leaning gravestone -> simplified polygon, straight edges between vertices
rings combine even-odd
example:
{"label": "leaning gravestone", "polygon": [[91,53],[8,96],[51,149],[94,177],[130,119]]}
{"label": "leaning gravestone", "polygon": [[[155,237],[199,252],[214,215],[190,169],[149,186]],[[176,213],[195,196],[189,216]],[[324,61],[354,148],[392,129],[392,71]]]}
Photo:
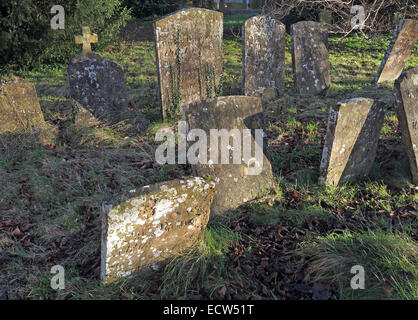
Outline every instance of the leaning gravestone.
{"label": "leaning gravestone", "polygon": [[68,69],[71,96],[94,116],[99,120],[110,123],[114,123],[120,121],[122,113],[127,111],[127,90],[122,69],[118,64],[106,60],[91,51],[90,43],[97,43],[97,34],[91,34],[89,27],[82,27],[83,35],[75,36],[76,44],[83,44],[82,52],[72,57]]}
{"label": "leaning gravestone", "polygon": [[[253,200],[263,191],[270,188],[274,185],[271,165],[265,155],[266,143],[264,143],[263,118],[261,99],[257,97],[239,96],[229,96],[201,101],[182,107],[189,131],[186,138],[190,141],[193,128],[205,133],[207,141],[199,151],[200,161],[191,166],[197,175],[210,178],[216,182],[217,188],[211,208],[211,213],[218,216],[228,210],[233,210],[249,200]],[[191,150],[196,152],[190,145],[188,152],[188,161]],[[251,153],[246,152],[251,148]]]}
{"label": "leaning gravestone", "polygon": [[285,67],[285,38],[286,34],[285,25],[271,17],[266,15],[261,15],[250,18],[244,22],[243,29],[243,77],[244,91],[245,95],[262,97],[265,90],[272,89],[276,92],[282,93],[284,88],[284,83],[285,77],[284,73]]}
{"label": "leaning gravestone", "polygon": [[160,95],[163,117],[167,118],[174,117],[181,114],[181,106],[190,103],[219,95],[221,90],[222,60],[223,13],[205,9],[192,8],[178,11],[155,22],[156,53]]}
{"label": "leaning gravestone", "polygon": [[11,133],[22,133],[33,128],[37,129],[44,128],[46,124],[41,110],[36,90],[34,84],[21,81],[17,79],[13,79],[4,83],[0,82],[0,134],[8,132]]}
{"label": "leaning gravestone", "polygon": [[353,181],[357,178],[362,178],[368,174],[373,164],[376,155],[377,145],[385,114],[388,105],[382,101],[364,98],[356,98],[341,102],[330,108],[329,114],[327,131],[320,168],[321,174],[320,183],[336,186],[348,181]]}
{"label": "leaning gravestone", "polygon": [[418,184],[418,110],[418,67],[415,67],[403,72],[399,78],[395,82],[394,92],[396,101],[397,111],[403,142],[406,147],[410,165],[413,181],[414,184]]}
{"label": "leaning gravestone", "polygon": [[313,95],[318,94],[326,90],[330,87],[330,65],[328,49],[328,33],[325,27],[319,23],[311,21],[301,21],[291,26],[292,62],[294,77],[294,83],[298,92],[304,95]]}
{"label": "leaning gravestone", "polygon": [[378,83],[385,81],[392,81],[397,79],[401,74],[406,62],[410,56],[418,37],[418,20],[402,19],[399,24],[397,30],[396,30],[391,43],[378,70],[375,80]]}
{"label": "leaning gravestone", "polygon": [[108,283],[149,267],[156,267],[160,263],[174,254],[180,253],[195,243],[202,235],[206,227],[210,213],[210,204],[212,200],[215,188],[215,183],[206,181],[198,177],[181,180],[174,180],[143,187],[139,190],[131,190],[129,200],[123,202],[103,215],[101,259],[101,277],[104,282]]}

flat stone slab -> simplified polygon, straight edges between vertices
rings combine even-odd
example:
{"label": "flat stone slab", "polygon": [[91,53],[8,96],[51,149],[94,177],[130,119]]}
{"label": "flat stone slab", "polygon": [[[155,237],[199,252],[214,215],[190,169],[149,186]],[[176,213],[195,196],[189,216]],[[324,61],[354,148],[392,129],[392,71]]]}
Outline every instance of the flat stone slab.
{"label": "flat stone slab", "polygon": [[402,19],[399,24],[394,34],[392,41],[378,70],[375,80],[378,84],[384,81],[392,81],[397,79],[401,74],[406,62],[411,54],[418,37],[418,21],[410,19]]}
{"label": "flat stone slab", "polygon": [[409,160],[412,176],[413,183],[418,185],[418,107],[418,67],[415,67],[403,72],[399,78],[395,81],[394,92],[396,103],[396,108],[403,142],[406,148]]}
{"label": "flat stone slab", "polygon": [[291,26],[292,63],[294,76],[294,85],[299,94],[306,95],[315,95],[321,93],[329,88],[331,83],[330,74],[330,65],[328,49],[328,33],[326,27],[319,23],[311,21],[301,21]]}
{"label": "flat stone slab", "polygon": [[34,128],[44,128],[46,124],[40,106],[39,101],[35,87],[33,83],[24,82],[16,79],[6,82],[0,83],[0,134],[8,132],[13,133],[21,133]]}
{"label": "flat stone slab", "polygon": [[71,96],[99,120],[109,123],[115,123],[121,120],[122,114],[127,111],[128,106],[127,95],[127,89],[122,68],[116,63],[103,59],[96,54],[91,53],[87,56],[77,55],[72,58],[68,68],[68,72]]}
{"label": "flat stone slab", "polygon": [[217,91],[221,89],[222,64],[223,13],[216,11],[198,8],[191,8],[178,11],[174,13],[156,21],[154,27],[155,31],[157,66],[159,81],[160,101],[161,99],[163,118],[181,116],[181,106],[215,96]]}
{"label": "flat stone slab", "polygon": [[[184,116],[189,129],[188,140],[192,129],[199,129],[205,131],[207,138],[207,162],[192,165],[195,175],[209,177],[217,183],[217,189],[211,207],[211,215],[220,215],[229,210],[234,210],[246,202],[254,199],[262,192],[273,187],[274,183],[271,165],[266,155],[266,149],[267,143],[263,140],[264,132],[260,132],[261,141],[257,142],[256,129],[262,130],[264,129],[261,99],[257,97],[239,96],[228,96],[200,101],[183,107]],[[225,129],[232,138],[224,138],[225,144],[222,148],[222,139],[211,137],[212,129],[219,130]],[[251,156],[247,156],[244,152],[244,139],[243,135],[244,129],[251,130],[248,144],[251,148],[252,152]],[[237,150],[240,145],[242,153],[238,153],[238,161],[234,162],[233,152]],[[226,150],[227,164],[223,164],[221,159],[222,149]],[[218,148],[211,148],[212,141],[218,141]],[[218,153],[218,158],[210,154],[217,149]],[[249,172],[257,168],[258,173],[254,174]],[[259,151],[258,156],[255,152],[257,146]],[[232,140],[240,138],[236,142]]]}
{"label": "flat stone slab", "polygon": [[355,181],[356,179],[365,177],[369,172],[373,164],[376,155],[377,145],[384,119],[387,107],[386,103],[382,101],[364,98],[356,98],[340,102],[335,106],[331,107],[329,113],[327,130],[320,168],[321,174],[320,179],[320,183],[337,186],[349,181]]}
{"label": "flat stone slab", "polygon": [[285,25],[270,16],[264,15],[259,15],[246,20],[243,26],[243,85],[245,95],[263,97],[263,92],[267,89],[273,89],[278,94],[283,93],[285,80],[285,44],[286,30]]}
{"label": "flat stone slab", "polygon": [[101,259],[101,278],[106,284],[149,267],[156,267],[160,263],[174,254],[182,252],[200,239],[206,227],[210,213],[210,205],[215,189],[215,183],[206,181],[198,177],[181,180],[175,180],[142,187],[137,190],[131,190],[128,201],[124,201],[103,215]]}

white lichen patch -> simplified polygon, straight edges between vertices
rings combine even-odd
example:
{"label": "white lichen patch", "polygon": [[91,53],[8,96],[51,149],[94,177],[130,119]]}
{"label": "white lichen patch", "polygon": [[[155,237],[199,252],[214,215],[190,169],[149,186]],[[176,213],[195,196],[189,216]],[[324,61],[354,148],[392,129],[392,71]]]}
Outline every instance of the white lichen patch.
{"label": "white lichen patch", "polygon": [[180,182],[162,184],[167,187],[161,190],[160,186],[150,186],[146,193],[122,203],[110,210],[105,219],[102,238],[102,278],[108,282],[118,278],[128,276],[143,266],[150,266],[161,261],[173,252],[181,251],[191,245],[198,239],[208,220],[210,203],[214,191],[215,183],[206,183],[202,178],[191,178]]}

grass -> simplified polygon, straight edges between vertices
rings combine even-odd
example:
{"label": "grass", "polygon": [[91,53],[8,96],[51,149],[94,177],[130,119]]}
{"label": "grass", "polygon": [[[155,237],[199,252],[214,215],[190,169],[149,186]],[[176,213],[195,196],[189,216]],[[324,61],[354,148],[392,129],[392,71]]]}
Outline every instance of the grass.
{"label": "grass", "polygon": [[[418,296],[418,268],[417,243],[406,236],[401,234],[392,234],[379,231],[373,232],[360,233],[346,232],[342,234],[332,234],[320,238],[314,243],[302,244],[298,252],[306,261],[306,276],[309,281],[331,281],[338,289],[340,299],[387,299],[416,300]],[[361,265],[365,271],[365,288],[353,290],[350,285],[350,280],[354,275],[350,273],[351,267]]]}
{"label": "grass", "polygon": [[[191,173],[190,167],[171,165],[158,166],[154,163],[155,133],[159,128],[175,124],[162,122],[157,96],[158,88],[153,42],[148,39],[130,39],[108,47],[100,53],[104,58],[120,63],[124,70],[129,93],[129,111],[124,120],[115,125],[80,126],[73,123],[74,102],[70,99],[65,66],[22,72],[18,75],[36,84],[42,111],[56,138],[47,145],[40,144],[37,134],[1,136],[0,141],[0,243],[0,295],[6,290],[10,299],[159,299],[164,298],[187,299],[267,299],[302,298],[295,288],[303,282],[296,276],[304,271],[308,285],[322,280],[330,284],[335,292],[330,298],[341,299],[367,298],[417,299],[417,188],[412,184],[405,151],[401,142],[390,83],[375,87],[371,82],[391,39],[391,35],[378,35],[367,40],[352,34],[343,40],[335,35],[329,38],[332,84],[326,96],[308,98],[298,96],[293,90],[289,36],[286,48],[286,90],[282,96],[266,104],[264,113],[270,158],[277,182],[275,190],[244,206],[221,221],[212,221],[206,230],[202,241],[183,255],[174,258],[162,269],[130,278],[105,286],[99,282],[100,250],[100,215],[102,205],[138,186],[187,176]],[[368,178],[355,184],[347,184],[339,188],[318,186],[317,182],[329,107],[338,101],[359,96],[376,98],[385,97],[392,105],[385,119],[374,166]],[[225,39],[223,43],[224,95],[242,95],[241,57],[242,53],[240,28],[247,15],[224,15]],[[366,289],[354,291],[349,288],[350,269],[353,264],[362,264],[366,271]],[[66,290],[55,291],[50,288],[50,268],[57,264],[64,265],[66,272]],[[406,67],[418,65],[417,45]],[[140,28],[151,28],[152,20],[138,23]],[[299,258],[300,266],[292,263]],[[334,263],[326,267],[327,260]]]}

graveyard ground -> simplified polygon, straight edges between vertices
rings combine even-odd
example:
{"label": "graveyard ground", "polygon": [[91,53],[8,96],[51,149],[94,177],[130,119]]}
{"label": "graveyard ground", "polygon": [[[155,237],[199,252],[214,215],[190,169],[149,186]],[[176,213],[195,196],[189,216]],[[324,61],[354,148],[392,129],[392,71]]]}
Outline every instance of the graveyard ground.
{"label": "graveyard ground", "polygon": [[[40,146],[35,133],[20,137],[0,136],[0,270],[0,294],[1,298],[62,299],[311,299],[383,299],[387,298],[418,299],[418,246],[417,187],[412,185],[406,155],[400,138],[397,119],[394,112],[391,84],[375,87],[372,80],[390,41],[391,35],[370,36],[369,40],[353,35],[342,40],[339,36],[330,36],[330,57],[332,68],[332,87],[324,97],[300,98],[292,91],[290,37],[287,42],[286,95],[265,105],[265,115],[271,160],[277,183],[274,191],[260,195],[259,199],[222,218],[213,219],[205,232],[203,241],[180,257],[174,257],[165,268],[105,286],[99,282],[100,256],[100,219],[101,205],[119,193],[125,193],[138,186],[185,176],[191,172],[188,166],[156,165],[152,156],[157,145],[153,140],[157,128],[176,125],[162,122],[157,99],[158,86],[150,21],[135,21],[129,27],[121,44],[112,46],[99,53],[105,58],[119,63],[123,66],[130,93],[130,112],[124,121],[112,126],[83,127],[72,123],[74,107],[69,97],[65,66],[45,66],[44,70],[24,72],[18,75],[36,83],[45,120],[57,131],[56,141],[47,146]],[[329,106],[341,99],[360,97],[387,97],[392,105],[386,117],[373,170],[367,180],[337,188],[317,186],[317,182]],[[224,95],[241,95],[241,42],[239,28],[246,16],[225,16],[224,59]],[[66,290],[55,291],[50,288],[50,268],[58,263],[66,269]],[[366,270],[366,289],[353,291],[350,287],[350,268],[361,264]],[[418,45],[406,66],[418,66]]]}

